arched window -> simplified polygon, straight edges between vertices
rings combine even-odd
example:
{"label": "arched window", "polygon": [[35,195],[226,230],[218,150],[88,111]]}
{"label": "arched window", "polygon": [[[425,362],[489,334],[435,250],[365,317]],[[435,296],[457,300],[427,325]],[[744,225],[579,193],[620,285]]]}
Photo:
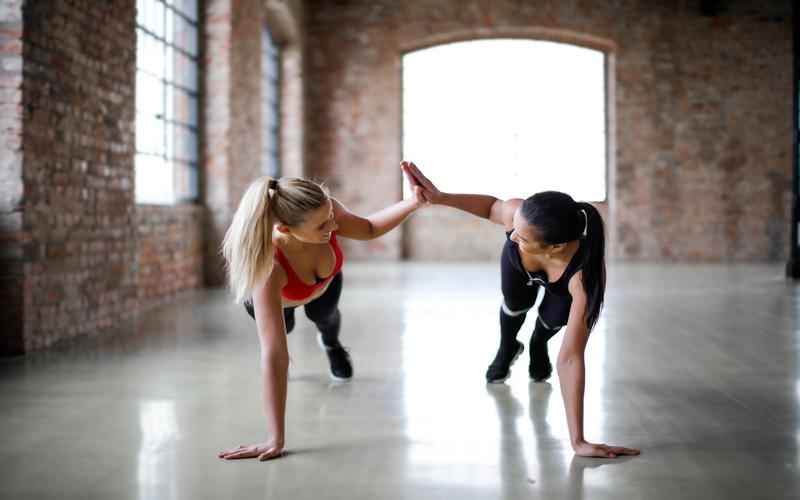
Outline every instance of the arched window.
{"label": "arched window", "polygon": [[135,161],[136,201],[140,203],[170,203],[196,200],[198,193],[198,80],[199,74],[198,51],[198,9],[196,0],[137,0],[136,152]]}
{"label": "arched window", "polygon": [[607,168],[605,54],[599,51],[558,43],[517,39],[496,39],[454,43],[408,53],[403,58],[403,157],[416,162],[446,191],[486,193],[502,198],[525,197],[542,190],[560,190],[584,201],[606,201]]}

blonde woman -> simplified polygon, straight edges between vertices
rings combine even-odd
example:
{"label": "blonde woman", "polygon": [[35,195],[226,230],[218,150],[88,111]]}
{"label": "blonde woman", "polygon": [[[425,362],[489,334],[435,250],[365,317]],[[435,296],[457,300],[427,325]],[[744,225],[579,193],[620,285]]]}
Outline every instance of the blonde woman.
{"label": "blonde woman", "polygon": [[251,184],[243,196],[223,243],[223,253],[228,267],[229,281],[237,302],[242,303],[255,320],[261,349],[261,367],[263,383],[263,401],[269,435],[268,441],[221,452],[218,458],[229,459],[257,458],[263,460],[279,457],[284,449],[285,413],[289,359],[286,336],[294,327],[294,308],[303,305],[307,315],[319,328],[318,341],[328,355],[332,377],[341,380],[350,380],[353,371],[349,355],[338,339],[341,321],[338,305],[342,287],[342,265],[345,258],[336,237],[364,240],[375,239],[396,227],[411,213],[426,203],[416,186],[414,198],[396,203],[366,218],[353,214],[317,183],[299,178],[274,179],[264,176]]}

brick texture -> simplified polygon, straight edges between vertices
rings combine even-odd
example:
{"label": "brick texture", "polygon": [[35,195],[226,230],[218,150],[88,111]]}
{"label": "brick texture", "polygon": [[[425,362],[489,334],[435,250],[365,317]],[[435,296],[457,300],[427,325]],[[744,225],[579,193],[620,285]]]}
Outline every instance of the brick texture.
{"label": "brick texture", "polygon": [[306,82],[303,76],[303,66],[305,49],[304,6],[302,0],[291,0],[287,2],[268,2],[268,14],[272,12],[270,6],[278,10],[277,16],[267,16],[267,25],[273,35],[281,45],[282,62],[281,73],[281,121],[280,136],[281,146],[280,159],[282,176],[291,177],[305,177],[304,151],[305,147],[305,126],[306,114],[304,104],[304,90]]}
{"label": "brick texture", "polygon": [[261,108],[254,96],[260,96],[261,78],[261,34],[263,14],[261,3],[256,0],[214,0],[207,3],[206,44],[206,98],[203,112],[207,133],[204,150],[205,202],[207,209],[205,236],[205,252],[206,284],[216,287],[225,283],[224,264],[219,253],[221,242],[241,197],[248,184],[261,174]]}
{"label": "brick texture", "polygon": [[0,314],[15,326],[9,334],[5,329],[0,344],[0,355],[16,354],[43,348],[62,340],[81,335],[107,335],[124,327],[142,310],[202,283],[202,247],[203,211],[199,206],[156,207],[135,205],[134,190],[136,31],[136,1],[128,0],[109,1],[67,0],[60,2],[38,1],[18,2],[20,14],[13,23],[4,21],[11,10],[7,1],[2,4],[4,19],[0,33],[3,53],[0,77],[3,152],[0,185],[0,234],[3,244],[0,256],[0,282],[3,300]]}
{"label": "brick texture", "polygon": [[205,74],[206,95],[203,113],[206,132],[204,152],[205,253],[205,283],[211,286],[219,286],[225,283],[224,265],[219,252],[222,240],[240,200],[248,185],[262,175],[261,142],[262,123],[260,99],[261,95],[261,33],[265,26],[270,27],[284,51],[282,67],[281,104],[282,125],[280,142],[283,176],[303,176],[304,121],[302,64],[303,58],[302,14],[304,5],[298,1],[287,2],[250,0],[213,0],[207,3]]}
{"label": "brick texture", "polygon": [[25,350],[45,347],[64,337],[107,331],[136,312],[135,235],[133,189],[135,50],[135,1],[129,0],[98,2],[76,0],[59,2],[27,1],[24,7],[23,147],[25,151],[24,170],[24,224],[30,230],[31,240],[25,296]]}
{"label": "brick texture", "polygon": [[[218,246],[247,183],[261,174],[261,67],[260,30],[271,23],[284,46],[281,151],[285,175],[303,175],[325,181],[339,199],[359,214],[368,214],[400,198],[401,57],[404,52],[435,44],[483,37],[518,36],[589,45],[609,52],[613,159],[608,203],[598,205],[607,221],[612,254],[623,259],[699,261],[782,260],[787,256],[791,186],[791,2],[727,1],[720,16],[704,17],[695,2],[654,2],[627,0],[613,2],[492,0],[388,1],[212,0],[204,3],[203,146],[202,205],[136,206],[134,195],[136,10],[135,0],[1,1],[0,6],[0,311],[0,355],[28,352],[77,335],[111,333],[147,308],[196,286],[225,282]],[[374,242],[346,244],[350,258],[495,259],[503,237],[493,225],[455,212],[437,208],[416,214],[406,227]]]}
{"label": "brick texture", "polygon": [[[354,0],[340,2],[311,1],[306,4],[307,41],[305,63],[307,126],[305,159],[309,176],[327,179],[343,202],[358,213],[368,213],[400,198],[401,179],[396,166],[401,156],[401,57],[404,52],[436,44],[485,37],[523,37],[595,45],[607,51],[612,62],[612,144],[617,148],[611,166],[608,206],[599,206],[607,215],[608,237],[612,255],[622,259],[681,261],[777,261],[787,257],[790,216],[792,120],[791,41],[792,2],[727,1],[720,16],[702,16],[697,2],[654,2],[634,0],[612,2],[493,0],[392,1]],[[396,258],[404,251],[408,257],[440,259],[495,258],[499,252],[495,227],[436,207],[416,215],[406,228],[404,241],[397,231],[370,245],[359,243],[346,246],[352,257]]]}
{"label": "brick texture", "polygon": [[261,105],[261,33],[267,3],[280,17],[271,20],[288,52],[285,60],[282,113],[292,129],[281,137],[281,154],[288,158],[285,175],[303,175],[303,64],[302,1],[262,2],[255,0],[224,0],[203,2],[201,28],[206,38],[201,50],[203,65],[201,205],[159,206],[134,204],[136,31],[135,0],[1,2],[0,47],[0,139],[3,143],[0,176],[0,281],[3,304],[0,313],[15,328],[2,336],[0,354],[32,351],[78,335],[111,333],[145,309],[168,300],[181,291],[207,283],[218,286],[224,282],[224,270],[218,253],[220,241],[247,184],[261,174]]}
{"label": "brick texture", "polygon": [[139,205],[136,209],[137,233],[137,256],[138,260],[137,285],[140,306],[151,306],[169,301],[180,291],[201,287],[203,279],[203,207],[196,205],[165,206]]}

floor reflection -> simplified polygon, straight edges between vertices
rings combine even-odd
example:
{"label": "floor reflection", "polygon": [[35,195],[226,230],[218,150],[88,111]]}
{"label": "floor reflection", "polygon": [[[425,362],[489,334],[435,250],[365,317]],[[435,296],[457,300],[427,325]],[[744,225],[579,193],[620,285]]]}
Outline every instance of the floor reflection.
{"label": "floor reflection", "polygon": [[141,435],[141,442],[138,454],[137,482],[139,490],[139,500],[158,500],[173,499],[178,497],[176,472],[176,442],[178,435],[174,401],[140,401],[139,416]]}
{"label": "floor reflection", "polygon": [[[206,291],[142,315],[138,334],[126,340],[88,339],[65,348],[0,363],[0,419],[5,445],[0,451],[2,498],[117,499],[324,498],[346,496],[353,499],[453,498],[460,500],[558,498],[599,500],[625,498],[701,500],[711,499],[800,498],[800,348],[800,285],[770,278],[771,267],[624,265],[610,275],[606,306],[586,351],[585,437],[642,449],[642,457],[612,460],[575,457],[570,446],[557,372],[545,385],[528,382],[526,350],[506,384],[487,387],[483,376],[498,344],[499,279],[496,265],[350,264],[342,308],[346,318],[343,336],[354,357],[357,375],[349,385],[329,384],[326,360],[316,344],[314,326],[303,319],[289,340],[292,363],[287,415],[289,456],[272,463],[218,461],[217,451],[263,436],[257,344],[251,319],[224,292]],[[518,338],[527,343],[536,315],[530,315]],[[564,332],[552,339],[549,353],[556,358]]]}
{"label": "floor reflection", "polygon": [[[585,498],[585,469],[599,469],[602,465],[622,464],[623,460],[616,461],[579,457],[574,454],[569,444],[555,434],[550,423],[552,415],[559,405],[551,406],[551,398],[561,398],[550,383],[537,383],[529,382],[527,395],[529,427],[521,423],[524,405],[515,395],[516,389],[505,385],[488,385],[487,392],[494,400],[501,432],[498,441],[499,445],[500,487],[504,497],[518,496],[522,483],[526,483],[531,491],[557,494],[560,499],[579,500]],[[592,485],[601,487],[606,485],[604,474],[596,477]]]}
{"label": "floor reflection", "polygon": [[496,445],[498,437],[495,413],[481,401],[476,401],[475,387],[482,384],[482,365],[493,339],[495,315],[486,313],[495,309],[495,301],[478,298],[420,295],[406,299],[404,305],[404,330],[402,335],[403,395],[407,437],[411,444],[407,454],[409,479],[416,482],[477,488],[498,487],[498,479],[494,469],[499,461]]}
{"label": "floor reflection", "polygon": [[[484,380],[484,371],[496,348],[498,334],[496,297],[446,296],[430,293],[408,297],[404,302],[404,328],[402,337],[403,393],[407,437],[411,443],[407,454],[409,479],[429,484],[498,489],[510,494],[525,489],[564,488],[563,478],[582,470],[583,464],[573,462],[564,407],[558,388],[551,405],[551,394],[558,383],[557,373],[553,374],[552,383],[538,384],[530,382],[527,375],[528,350],[517,362],[507,383],[487,386]],[[587,380],[585,404],[585,430],[588,436],[602,437],[605,427],[604,382],[606,358],[605,322],[600,320],[587,346]],[[519,339],[527,344],[536,315],[532,313],[520,331]],[[563,331],[549,343],[551,357],[555,360],[563,338]]]}

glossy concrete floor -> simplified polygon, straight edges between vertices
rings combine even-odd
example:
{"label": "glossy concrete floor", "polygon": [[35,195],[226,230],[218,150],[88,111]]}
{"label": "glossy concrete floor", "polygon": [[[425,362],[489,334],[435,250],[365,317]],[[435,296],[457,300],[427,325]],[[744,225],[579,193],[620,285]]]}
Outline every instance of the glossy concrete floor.
{"label": "glossy concrete floor", "polygon": [[[491,264],[350,264],[345,269],[343,341],[352,352],[357,376],[351,383],[332,383],[327,376],[325,359],[315,342],[313,325],[301,314],[289,341],[291,357],[286,458],[270,462],[218,460],[217,451],[263,438],[257,344],[253,321],[220,290],[193,292],[142,316],[131,330],[112,338],[81,340],[48,352],[0,361],[0,496],[4,499],[338,499],[492,499],[496,498],[625,499],[723,498],[727,499],[800,498],[800,342],[798,286],[783,279],[780,266],[666,266],[619,264],[611,267],[606,308],[587,348],[586,437],[643,449],[640,457],[615,460],[575,458],[570,448],[558,380],[538,385],[527,381],[527,351],[506,385],[486,386],[482,375],[496,348],[499,277]],[[519,337],[526,342],[534,322],[531,314]],[[563,333],[551,340],[551,354],[557,352]]]}

